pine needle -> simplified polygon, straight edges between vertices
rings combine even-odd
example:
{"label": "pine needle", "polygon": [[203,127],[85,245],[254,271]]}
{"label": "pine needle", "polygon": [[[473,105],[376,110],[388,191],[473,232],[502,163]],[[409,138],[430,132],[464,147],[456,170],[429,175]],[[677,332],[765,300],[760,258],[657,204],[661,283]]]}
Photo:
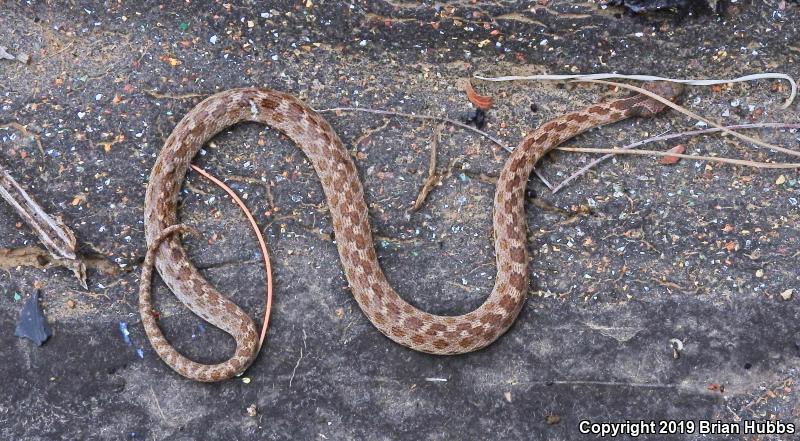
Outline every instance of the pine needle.
{"label": "pine needle", "polygon": [[191,168],[212,182],[225,191],[240,208],[247,218],[258,240],[265,266],[267,283],[266,294],[266,304],[263,324],[258,347],[259,352],[263,346],[268,327],[271,310],[273,290],[272,273],[271,265],[269,255],[265,241],[257,224],[251,213],[243,202],[234,191],[220,180],[196,165],[192,164]]}

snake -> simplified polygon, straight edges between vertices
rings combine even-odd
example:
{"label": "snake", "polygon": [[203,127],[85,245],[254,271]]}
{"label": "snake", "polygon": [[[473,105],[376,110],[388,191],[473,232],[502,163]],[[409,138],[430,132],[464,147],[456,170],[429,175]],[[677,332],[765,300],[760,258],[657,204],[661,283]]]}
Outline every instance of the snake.
{"label": "snake", "polygon": [[[319,177],[328,206],[337,249],[345,276],[355,300],[370,322],[385,336],[399,344],[424,353],[443,355],[463,354],[481,349],[495,341],[512,326],[525,302],[529,281],[528,273],[527,228],[524,206],[526,185],[531,171],[542,156],[563,142],[590,129],[634,117],[652,117],[668,106],[642,93],[606,100],[547,121],[524,137],[506,160],[497,179],[493,205],[493,232],[497,271],[492,291],[482,304],[471,312],[455,316],[435,315],[421,310],[404,300],[387,281],[376,255],[363,188],[354,161],[331,125],[312,108],[291,94],[264,88],[247,87],[225,90],[202,100],[183,117],[165,141],[149,176],[144,203],[144,221],[147,246],[139,286],[139,309],[143,327],[154,350],[167,365],[184,377],[203,382],[221,381],[242,374],[253,362],[260,348],[255,323],[240,307],[217,291],[199,272],[189,259],[181,243],[180,233],[192,232],[193,228],[177,223],[178,194],[193,157],[214,135],[235,124],[247,121],[262,123],[283,133],[300,148]],[[236,347],[231,357],[217,364],[205,364],[189,359],[172,346],[161,331],[151,292],[154,266],[166,285],[193,313],[233,337]],[[645,86],[649,91],[673,102],[681,94],[682,85],[655,81]]]}

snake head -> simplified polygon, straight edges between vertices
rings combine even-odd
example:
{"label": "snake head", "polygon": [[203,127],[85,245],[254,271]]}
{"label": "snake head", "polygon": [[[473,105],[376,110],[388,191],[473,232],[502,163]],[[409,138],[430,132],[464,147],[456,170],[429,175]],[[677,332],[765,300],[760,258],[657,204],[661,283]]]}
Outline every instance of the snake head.
{"label": "snake head", "polygon": [[[665,104],[644,95],[639,94],[635,97],[638,98],[637,102],[630,106],[631,116],[645,117],[649,117],[653,116],[667,108]],[[683,84],[664,81],[655,81],[647,84],[643,86],[644,89],[660,96],[674,103],[684,90]]]}

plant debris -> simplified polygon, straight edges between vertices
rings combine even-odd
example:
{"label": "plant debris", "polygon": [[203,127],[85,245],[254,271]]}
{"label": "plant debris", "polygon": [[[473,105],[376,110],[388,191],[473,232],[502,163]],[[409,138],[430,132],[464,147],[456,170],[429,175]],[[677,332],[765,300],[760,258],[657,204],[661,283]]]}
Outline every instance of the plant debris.
{"label": "plant debris", "polygon": [[430,143],[431,153],[429,164],[428,176],[419,192],[417,197],[413,205],[409,211],[412,212],[418,211],[422,206],[428,195],[432,190],[434,186],[441,182],[441,177],[436,172],[437,148],[440,141],[442,127],[440,123],[435,130],[431,144]]}
{"label": "plant debris", "polygon": [[559,415],[551,414],[546,416],[545,420],[546,424],[550,425],[554,425],[559,423],[561,419]]}
{"label": "plant debris", "polygon": [[16,210],[19,215],[32,229],[57,263],[71,270],[84,289],[88,289],[86,279],[86,268],[84,262],[76,255],[76,239],[74,233],[58,218],[54,219],[42,209],[40,205],[28,195],[26,191],[4,170],[0,167],[0,196],[4,199]]}
{"label": "plant debris", "polygon": [[0,60],[16,60],[26,65],[30,59],[29,54],[21,53],[15,56],[7,52],[7,48],[4,46],[0,46]]}
{"label": "plant debris", "polygon": [[7,48],[3,46],[0,46],[0,59],[14,60],[16,57],[12,55],[7,52]]}
{"label": "plant debris", "polygon": [[469,101],[479,109],[485,111],[491,108],[493,102],[491,96],[480,95],[475,91],[470,81],[464,81],[464,87]]}
{"label": "plant debris", "polygon": [[631,12],[635,14],[649,12],[666,9],[674,9],[683,14],[699,14],[711,12],[713,7],[710,3],[716,4],[716,1],[710,2],[699,0],[610,0],[605,3],[610,6],[622,6],[626,8]]}
{"label": "plant debris", "polygon": [[[681,158],[678,156],[663,156],[660,160],[661,165],[673,165],[679,162]],[[668,149],[668,153],[672,153],[683,154],[685,151],[685,145],[679,144],[669,150]]]}

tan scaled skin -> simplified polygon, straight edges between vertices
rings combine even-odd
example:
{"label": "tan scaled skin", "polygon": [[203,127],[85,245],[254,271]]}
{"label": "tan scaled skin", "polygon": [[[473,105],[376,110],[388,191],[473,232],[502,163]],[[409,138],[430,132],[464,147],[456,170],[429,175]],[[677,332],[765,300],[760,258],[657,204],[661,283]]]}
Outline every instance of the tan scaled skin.
{"label": "tan scaled skin", "polygon": [[[499,176],[494,201],[493,227],[495,242],[497,273],[493,290],[484,303],[472,312],[458,316],[440,316],[421,311],[402,299],[388,283],[378,262],[374,247],[364,194],[354,162],[329,123],[303,102],[291,95],[269,89],[241,88],[221,92],[202,101],[181,120],[168,138],[153,167],[145,198],[145,217],[146,239],[149,245],[140,283],[140,309],[143,325],[154,349],[167,364],[184,377],[205,382],[227,379],[243,372],[253,361],[258,351],[258,337],[254,323],[239,307],[216,291],[192,265],[175,233],[187,231],[188,227],[176,225],[176,209],[178,192],[192,159],[204,144],[223,129],[242,121],[260,122],[284,132],[301,149],[311,162],[321,181],[330,210],[339,256],[354,297],[367,317],[380,332],[401,345],[426,353],[448,355],[475,351],[492,343],[512,325],[524,303],[528,287],[526,235],[527,228],[524,212],[524,192],[529,175],[537,161],[551,149],[586,130],[632,117],[649,117],[663,110],[664,104],[642,95],[616,99],[591,106],[548,121],[524,138],[507,160]],[[150,285],[154,263],[168,287],[194,313],[233,336],[237,348],[231,359],[215,365],[200,364],[181,355],[164,337],[153,314]],[[650,84],[647,89],[673,101],[683,91],[680,85],[660,82]]]}

